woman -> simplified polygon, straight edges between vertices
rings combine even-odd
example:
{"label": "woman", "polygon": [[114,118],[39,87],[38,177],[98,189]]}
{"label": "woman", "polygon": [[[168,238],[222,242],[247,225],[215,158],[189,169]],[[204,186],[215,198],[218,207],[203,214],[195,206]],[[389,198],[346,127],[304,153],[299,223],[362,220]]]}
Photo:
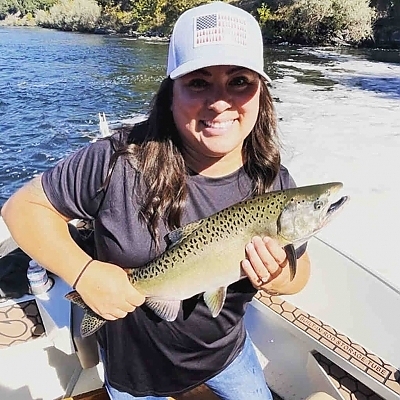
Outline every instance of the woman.
{"label": "woman", "polygon": [[[143,303],[145,298],[130,284],[122,267],[140,267],[166,249],[163,237],[171,230],[209,215],[257,193],[294,186],[293,180],[280,161],[273,104],[265,82],[270,80],[263,70],[263,44],[258,22],[246,12],[227,3],[216,2],[186,11],[177,21],[170,41],[167,75],[154,99],[148,120],[134,127],[131,132],[116,134],[109,139],[96,142],[75,153],[16,192],[3,207],[3,216],[15,240],[33,258],[76,288],[86,303],[98,314],[109,321],[97,334],[106,373],[106,387],[112,399],[153,399],[182,393],[204,382],[224,400],[272,399],[243,322],[243,316],[248,304],[258,289],[285,294],[298,292],[306,284],[309,274],[309,260],[304,247],[298,250],[298,271],[293,281],[289,281],[289,270],[285,251],[271,238],[254,237],[243,250],[244,257],[241,266],[249,278],[230,285],[224,307],[217,318],[212,318],[204,302],[197,297],[185,301],[175,322],[160,321]],[[68,233],[67,222],[76,217],[94,221],[95,261],[77,246]]]}

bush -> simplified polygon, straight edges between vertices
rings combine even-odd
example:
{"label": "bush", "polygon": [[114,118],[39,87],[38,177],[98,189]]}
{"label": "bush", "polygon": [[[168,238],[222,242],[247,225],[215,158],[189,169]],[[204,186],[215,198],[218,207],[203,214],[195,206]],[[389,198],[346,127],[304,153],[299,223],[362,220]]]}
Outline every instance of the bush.
{"label": "bush", "polygon": [[262,30],[263,36],[265,40],[269,40],[274,41],[276,40],[276,31],[275,33],[276,19],[275,14],[267,4],[261,3],[259,7],[256,10],[255,16],[259,23]]}
{"label": "bush", "polygon": [[114,31],[121,32],[128,29],[137,30],[138,26],[135,18],[135,14],[130,11],[122,11],[120,6],[114,7],[110,7],[108,6],[103,9],[103,11],[99,21],[99,25],[104,29],[109,29]]}
{"label": "bush", "polygon": [[101,14],[101,9],[95,0],[61,0],[60,2],[51,7],[48,13],[42,10],[37,12],[35,18],[37,25],[44,27],[64,30],[69,31],[76,31],[87,32],[94,31],[96,27]]}
{"label": "bush", "polygon": [[6,19],[5,18],[9,15],[14,15],[19,13],[20,11],[17,2],[14,0],[3,0],[1,1],[0,2],[0,20]]}
{"label": "bush", "polygon": [[270,8],[264,3],[262,3],[258,9],[257,7],[257,13],[258,21],[261,27],[264,27],[269,21],[273,19],[273,15]]}
{"label": "bush", "polygon": [[[10,19],[16,16],[21,19],[27,17],[26,21],[30,24],[30,18],[35,14],[36,10],[42,9],[43,10],[48,10],[51,6],[55,4],[57,0],[0,0],[0,20],[4,20],[8,15]],[[28,16],[31,15],[31,17]]]}
{"label": "bush", "polygon": [[179,16],[185,11],[193,7],[203,4],[209,3],[211,0],[174,0],[168,2],[168,6],[164,10],[165,15],[165,19],[164,26],[167,32],[167,33],[171,32],[174,24]]}
{"label": "bush", "polygon": [[353,43],[358,43],[372,36],[372,28],[374,17],[374,11],[369,6],[369,0],[298,0],[294,4],[280,8],[275,15],[276,27],[280,32],[284,40],[307,44],[324,44],[333,42],[338,40]]}
{"label": "bush", "polygon": [[34,26],[36,25],[35,20],[32,14],[30,13],[26,14],[22,18],[20,12],[19,12],[15,14],[8,14],[0,23],[1,26]]}
{"label": "bush", "polygon": [[130,30],[134,30],[140,33],[146,33],[152,31],[158,33],[169,34],[175,21],[182,12],[194,6],[208,2],[205,0],[137,0],[129,3],[120,2],[119,6],[105,7],[102,17],[101,22],[105,27],[114,29],[120,32]]}

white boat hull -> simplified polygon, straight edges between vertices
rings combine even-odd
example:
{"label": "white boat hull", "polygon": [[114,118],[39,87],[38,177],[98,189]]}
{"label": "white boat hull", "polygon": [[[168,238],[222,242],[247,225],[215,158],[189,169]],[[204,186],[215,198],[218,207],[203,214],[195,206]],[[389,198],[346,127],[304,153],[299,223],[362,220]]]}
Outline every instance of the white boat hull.
{"label": "white boat hull", "polygon": [[[323,392],[338,400],[357,398],[400,400],[399,372],[396,367],[400,365],[400,351],[395,342],[400,323],[392,311],[400,309],[400,295],[389,283],[385,282],[370,271],[329,246],[318,239],[312,239],[309,244],[309,251],[313,263],[311,281],[301,293],[287,297],[268,296],[260,292],[249,306],[245,317],[246,325],[256,347],[268,384],[284,400],[302,400],[317,392]],[[76,353],[70,330],[70,303],[63,297],[71,288],[55,276],[55,284],[46,297],[27,296],[18,300],[0,304],[0,399],[11,400],[50,400],[81,394],[99,388],[103,385],[102,364],[83,370]],[[9,236],[7,229],[0,218],[0,242]]]}

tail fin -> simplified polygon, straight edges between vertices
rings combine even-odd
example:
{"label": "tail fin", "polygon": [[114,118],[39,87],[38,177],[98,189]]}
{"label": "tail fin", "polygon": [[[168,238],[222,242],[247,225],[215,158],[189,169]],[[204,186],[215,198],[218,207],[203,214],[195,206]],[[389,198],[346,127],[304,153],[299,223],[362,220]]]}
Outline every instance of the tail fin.
{"label": "tail fin", "polygon": [[83,300],[77,291],[72,291],[65,295],[65,297],[66,299],[86,310],[88,308],[89,308]]}
{"label": "tail fin", "polygon": [[81,323],[80,330],[81,336],[84,337],[90,336],[103,326],[107,321],[101,317],[88,307],[81,297],[78,292],[72,291],[64,296],[73,303],[84,309],[85,313]]}

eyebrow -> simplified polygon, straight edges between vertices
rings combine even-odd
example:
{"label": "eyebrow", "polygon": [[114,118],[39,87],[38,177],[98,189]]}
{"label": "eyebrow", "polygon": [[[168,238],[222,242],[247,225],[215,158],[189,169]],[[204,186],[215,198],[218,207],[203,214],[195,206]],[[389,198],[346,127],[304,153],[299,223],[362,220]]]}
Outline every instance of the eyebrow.
{"label": "eyebrow", "polygon": [[[244,70],[248,70],[247,68],[239,66],[234,66],[227,71],[227,75],[230,75],[239,71]],[[201,68],[197,70],[196,70],[190,73],[198,73],[205,76],[211,76],[212,74],[205,68]]]}

